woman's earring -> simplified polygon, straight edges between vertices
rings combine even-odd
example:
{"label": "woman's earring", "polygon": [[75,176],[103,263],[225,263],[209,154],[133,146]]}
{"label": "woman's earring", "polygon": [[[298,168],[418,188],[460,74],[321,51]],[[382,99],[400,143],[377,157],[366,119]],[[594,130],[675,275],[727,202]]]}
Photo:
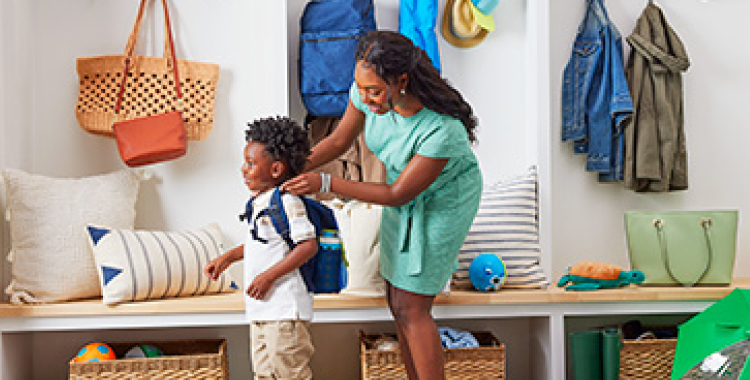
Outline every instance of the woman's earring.
{"label": "woman's earring", "polygon": [[406,92],[404,88],[403,87],[400,91],[400,94],[403,96],[407,95],[406,94]]}

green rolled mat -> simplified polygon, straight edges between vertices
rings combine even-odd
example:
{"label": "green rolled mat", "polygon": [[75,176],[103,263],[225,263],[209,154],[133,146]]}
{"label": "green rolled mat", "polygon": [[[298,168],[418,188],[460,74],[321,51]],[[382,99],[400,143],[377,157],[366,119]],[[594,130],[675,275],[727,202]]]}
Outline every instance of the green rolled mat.
{"label": "green rolled mat", "polygon": [[608,328],[602,331],[602,380],[618,380],[620,367],[620,353],[622,346],[622,339],[619,329],[613,328]]}
{"label": "green rolled mat", "polygon": [[603,369],[602,366],[602,334],[600,330],[588,330],[586,331],[574,332],[569,335],[573,368],[574,380],[602,380]]}

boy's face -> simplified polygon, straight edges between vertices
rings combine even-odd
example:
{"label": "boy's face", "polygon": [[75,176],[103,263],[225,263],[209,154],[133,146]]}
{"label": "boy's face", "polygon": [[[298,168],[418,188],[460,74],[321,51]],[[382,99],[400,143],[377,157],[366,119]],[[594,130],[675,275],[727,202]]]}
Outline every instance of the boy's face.
{"label": "boy's face", "polygon": [[254,195],[267,191],[280,184],[284,169],[284,164],[280,161],[275,161],[269,156],[265,150],[265,144],[259,142],[251,141],[246,144],[244,152],[245,161],[242,167],[241,171],[246,185]]}

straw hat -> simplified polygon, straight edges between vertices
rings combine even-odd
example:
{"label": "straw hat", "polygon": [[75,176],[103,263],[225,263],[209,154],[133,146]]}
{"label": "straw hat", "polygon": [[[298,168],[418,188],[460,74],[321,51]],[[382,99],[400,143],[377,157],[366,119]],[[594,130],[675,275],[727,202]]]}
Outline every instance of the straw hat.
{"label": "straw hat", "polygon": [[443,37],[454,46],[462,48],[467,48],[475,46],[486,37],[488,30],[479,25],[476,21],[473,8],[475,8],[470,0],[447,0],[443,13],[442,28]]}

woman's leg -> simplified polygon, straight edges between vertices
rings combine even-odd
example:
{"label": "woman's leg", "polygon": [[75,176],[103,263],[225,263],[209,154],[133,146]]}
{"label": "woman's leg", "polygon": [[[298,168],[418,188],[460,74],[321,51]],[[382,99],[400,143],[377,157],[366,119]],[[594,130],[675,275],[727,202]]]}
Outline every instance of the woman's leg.
{"label": "woman's leg", "polygon": [[[400,324],[398,319],[395,319],[396,330],[400,349],[403,362],[404,362],[407,373],[409,379],[417,379],[416,370],[414,366],[406,339],[402,326]],[[386,281],[386,298],[391,312],[394,308],[394,307],[391,301],[391,297],[394,287],[390,283]],[[392,314],[396,314],[392,312]]]}
{"label": "woman's leg", "polygon": [[389,283],[388,287],[387,298],[391,312],[395,319],[400,346],[409,379],[414,380],[420,379],[425,380],[444,380],[444,362],[442,345],[436,325],[431,315],[431,310],[435,297],[413,293],[397,288]]}

